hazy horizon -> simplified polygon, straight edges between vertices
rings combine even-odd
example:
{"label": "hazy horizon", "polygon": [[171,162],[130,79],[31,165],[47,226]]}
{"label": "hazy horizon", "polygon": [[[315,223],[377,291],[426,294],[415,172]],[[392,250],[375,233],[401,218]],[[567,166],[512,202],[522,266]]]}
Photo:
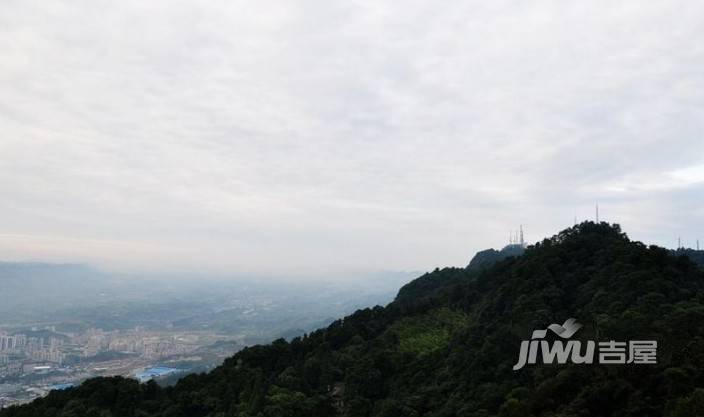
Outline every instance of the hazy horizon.
{"label": "hazy horizon", "polygon": [[321,1],[285,2],[111,2],[46,0],[41,2],[6,1],[0,7],[0,129],[0,261],[35,261],[87,264],[118,271],[230,271],[243,274],[308,276],[344,271],[427,271],[436,267],[465,265],[476,251],[506,245],[510,231],[523,225],[528,243],[547,237],[579,221],[592,218],[598,202],[601,220],[618,223],[632,239],[674,248],[680,236],[685,247],[704,240],[704,147],[703,132],[704,46],[696,41],[704,35],[704,3],[681,1],[569,3],[550,1],[529,4],[507,1],[456,4],[372,2],[337,4]]}
{"label": "hazy horizon", "polygon": [[[225,268],[221,270],[216,266],[201,268],[197,266],[185,267],[168,267],[160,266],[144,268],[116,267],[115,265],[85,262],[54,262],[43,259],[35,259],[29,258],[12,260],[0,259],[0,266],[7,265],[30,266],[53,266],[87,268],[88,272],[101,274],[107,277],[125,279],[150,280],[146,282],[165,280],[175,280],[182,283],[190,282],[195,279],[200,282],[239,282],[243,283],[265,281],[292,283],[298,281],[310,283],[330,283],[352,281],[359,283],[375,281],[382,277],[382,281],[394,282],[398,281],[402,285],[408,281],[436,268],[455,267],[465,267],[477,253],[486,250],[499,250],[517,241],[507,241],[495,246],[487,246],[469,254],[464,263],[441,265],[430,265],[423,269],[410,270],[372,269],[349,269],[333,268],[329,270],[320,270],[305,272],[295,271],[287,271],[268,273],[237,270]],[[679,240],[682,249],[698,249],[697,243],[701,246],[703,242],[687,242]],[[526,240],[525,245],[529,246],[542,240],[550,238],[570,226],[566,227],[542,238],[531,241]],[[664,245],[657,245],[672,250],[677,249],[677,244],[672,246]],[[655,243],[640,241],[647,245]],[[513,231],[518,234],[519,230]],[[588,219],[584,221],[595,221]]]}

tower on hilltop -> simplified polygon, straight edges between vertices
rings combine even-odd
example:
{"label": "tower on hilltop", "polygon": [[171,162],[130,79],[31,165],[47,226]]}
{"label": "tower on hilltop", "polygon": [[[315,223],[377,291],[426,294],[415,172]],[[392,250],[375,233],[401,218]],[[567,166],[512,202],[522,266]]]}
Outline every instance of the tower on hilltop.
{"label": "tower on hilltop", "polygon": [[509,234],[509,241],[508,246],[514,246],[518,247],[525,248],[524,234],[522,225],[520,225],[518,230],[511,230]]}

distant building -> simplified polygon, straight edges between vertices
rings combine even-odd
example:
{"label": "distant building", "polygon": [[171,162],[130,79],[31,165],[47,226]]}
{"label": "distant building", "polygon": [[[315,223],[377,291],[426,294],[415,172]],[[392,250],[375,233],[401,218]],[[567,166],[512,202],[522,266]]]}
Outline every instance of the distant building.
{"label": "distant building", "polygon": [[22,367],[22,371],[27,374],[32,373],[44,373],[48,372],[54,368],[50,365],[45,363],[25,363]]}
{"label": "distant building", "polygon": [[71,383],[60,383],[62,384],[58,384],[52,385],[48,387],[49,391],[56,390],[63,390],[71,388],[75,386],[75,384]]}
{"label": "distant building", "polygon": [[148,368],[141,372],[136,373],[135,376],[140,382],[146,382],[152,379],[167,376],[172,375],[183,371],[175,368],[163,367],[154,367],[152,368]]}
{"label": "distant building", "polygon": [[43,349],[32,352],[31,356],[35,361],[50,362],[62,365],[65,358],[65,355],[61,352],[55,349],[49,349]]}
{"label": "distant building", "polygon": [[0,352],[5,351],[12,351],[16,350],[25,346],[26,342],[26,336],[23,334],[16,335],[0,334]]}

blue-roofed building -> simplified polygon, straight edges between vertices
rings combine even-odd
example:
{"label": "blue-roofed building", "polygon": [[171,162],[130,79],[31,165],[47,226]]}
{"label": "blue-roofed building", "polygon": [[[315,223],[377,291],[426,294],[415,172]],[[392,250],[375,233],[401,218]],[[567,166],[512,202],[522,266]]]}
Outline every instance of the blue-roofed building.
{"label": "blue-roofed building", "polygon": [[152,379],[166,376],[181,372],[182,370],[176,368],[164,367],[157,366],[157,367],[148,368],[141,372],[136,372],[135,377],[141,382],[146,382]]}
{"label": "blue-roofed building", "polygon": [[75,384],[71,383],[62,383],[60,384],[56,384],[49,386],[49,390],[51,391],[56,390],[63,390],[71,388],[75,386]]}

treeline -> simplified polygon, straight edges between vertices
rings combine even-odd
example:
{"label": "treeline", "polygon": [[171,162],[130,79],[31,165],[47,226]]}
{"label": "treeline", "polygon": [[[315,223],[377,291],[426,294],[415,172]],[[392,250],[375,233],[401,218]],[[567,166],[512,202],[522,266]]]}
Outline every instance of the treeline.
{"label": "treeline", "polygon": [[[665,249],[630,241],[618,226],[585,222],[528,248],[522,256],[507,258],[483,268],[448,268],[436,270],[403,287],[393,304],[359,311],[323,329],[288,342],[281,340],[245,349],[208,374],[189,375],[167,389],[122,378],[95,378],[75,388],[56,392],[31,404],[2,411],[0,417],[73,416],[127,417],[148,416],[220,417],[413,416],[451,417],[462,416],[692,416],[704,414],[704,302],[704,271],[687,256],[679,256]],[[521,340],[528,339],[532,331],[574,316],[585,325],[578,338],[605,340],[655,340],[659,341],[657,365],[538,365],[513,372]]]}

